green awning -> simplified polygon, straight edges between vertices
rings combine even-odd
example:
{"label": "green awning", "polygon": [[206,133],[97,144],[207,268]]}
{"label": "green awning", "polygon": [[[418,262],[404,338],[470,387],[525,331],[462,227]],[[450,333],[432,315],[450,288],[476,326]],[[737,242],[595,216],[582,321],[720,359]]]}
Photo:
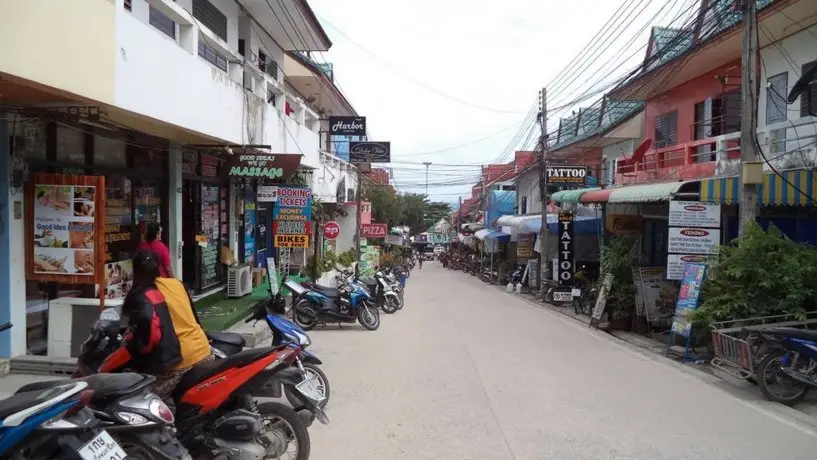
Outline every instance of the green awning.
{"label": "green awning", "polygon": [[658,183],[638,185],[632,185],[619,187],[612,190],[607,203],[643,203],[650,202],[669,201],[674,194],[678,193],[682,186],[686,184],[695,183],[699,181],[675,181],[677,182]]}
{"label": "green awning", "polygon": [[601,190],[597,186],[592,188],[575,189],[563,190],[555,193],[551,196],[551,200],[558,203],[573,204],[578,204],[581,196],[585,193],[590,191]]}

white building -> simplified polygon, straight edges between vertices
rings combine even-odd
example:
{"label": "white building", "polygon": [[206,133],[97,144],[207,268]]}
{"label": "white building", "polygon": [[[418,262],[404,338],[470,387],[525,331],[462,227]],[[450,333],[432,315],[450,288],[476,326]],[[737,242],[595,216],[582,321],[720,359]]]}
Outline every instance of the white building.
{"label": "white building", "polygon": [[[223,285],[226,269],[216,261],[221,244],[228,243],[238,260],[263,261],[262,240],[269,241],[271,207],[254,201],[259,180],[225,178],[221,173],[232,155],[248,148],[273,154],[302,154],[296,182],[313,188],[316,198],[330,203],[339,182],[345,178],[344,202],[358,195],[352,167],[321,148],[321,121],[331,115],[358,115],[334,83],[305,53],[330,50],[331,42],[306,1],[226,0],[39,0],[9,0],[0,2],[0,141],[0,169],[11,179],[0,186],[0,261],[9,261],[0,265],[0,322],[11,321],[15,328],[0,337],[0,357],[21,355],[31,348],[32,325],[49,321],[44,318],[55,298],[79,295],[73,287],[26,281],[26,210],[31,199],[24,185],[34,172],[106,176],[106,262],[114,265],[128,258],[139,241],[139,223],[154,218],[161,221],[175,274],[203,294]],[[68,349],[77,345],[69,326],[60,331],[49,328],[49,340]],[[81,320],[70,309],[59,318],[70,324]],[[97,304],[86,291],[75,304]],[[211,234],[208,247],[199,244],[201,234]],[[121,295],[123,286],[109,289],[112,298]]]}

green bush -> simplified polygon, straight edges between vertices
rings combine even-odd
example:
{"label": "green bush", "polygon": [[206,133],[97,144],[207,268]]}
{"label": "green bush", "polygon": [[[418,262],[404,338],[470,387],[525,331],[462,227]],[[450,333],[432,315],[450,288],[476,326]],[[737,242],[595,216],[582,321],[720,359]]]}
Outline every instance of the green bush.
{"label": "green bush", "polygon": [[811,246],[794,242],[784,236],[777,228],[770,226],[767,233],[755,223],[747,225],[743,235],[732,244],[722,247],[717,262],[708,271],[702,292],[702,303],[692,318],[698,327],[707,326],[712,322],[745,319],[755,317],[789,314],[802,319],[807,312],[817,309],[817,249]]}
{"label": "green bush", "polygon": [[[625,237],[611,237],[601,251],[601,274],[612,274],[614,278],[607,304],[610,311],[615,312],[622,312],[634,309],[637,290],[634,284],[633,273],[633,250],[635,246],[635,240]],[[604,276],[601,276],[598,282],[600,289]]]}

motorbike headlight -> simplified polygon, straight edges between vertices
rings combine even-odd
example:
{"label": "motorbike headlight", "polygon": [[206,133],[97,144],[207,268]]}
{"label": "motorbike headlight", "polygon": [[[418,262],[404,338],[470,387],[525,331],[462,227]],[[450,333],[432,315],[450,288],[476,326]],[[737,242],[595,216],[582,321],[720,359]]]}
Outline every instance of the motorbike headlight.
{"label": "motorbike headlight", "polygon": [[296,331],[293,331],[284,335],[291,341],[298,344],[303,347],[311,345],[311,341],[309,337],[305,334],[300,333]]}

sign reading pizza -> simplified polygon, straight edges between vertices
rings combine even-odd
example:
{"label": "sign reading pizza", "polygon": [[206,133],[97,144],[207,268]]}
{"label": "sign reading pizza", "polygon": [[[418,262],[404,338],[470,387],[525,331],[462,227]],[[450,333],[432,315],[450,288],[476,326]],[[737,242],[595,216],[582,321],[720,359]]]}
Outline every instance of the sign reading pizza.
{"label": "sign reading pizza", "polygon": [[365,224],[361,226],[361,231],[362,237],[367,238],[385,238],[387,235],[388,224]]}

